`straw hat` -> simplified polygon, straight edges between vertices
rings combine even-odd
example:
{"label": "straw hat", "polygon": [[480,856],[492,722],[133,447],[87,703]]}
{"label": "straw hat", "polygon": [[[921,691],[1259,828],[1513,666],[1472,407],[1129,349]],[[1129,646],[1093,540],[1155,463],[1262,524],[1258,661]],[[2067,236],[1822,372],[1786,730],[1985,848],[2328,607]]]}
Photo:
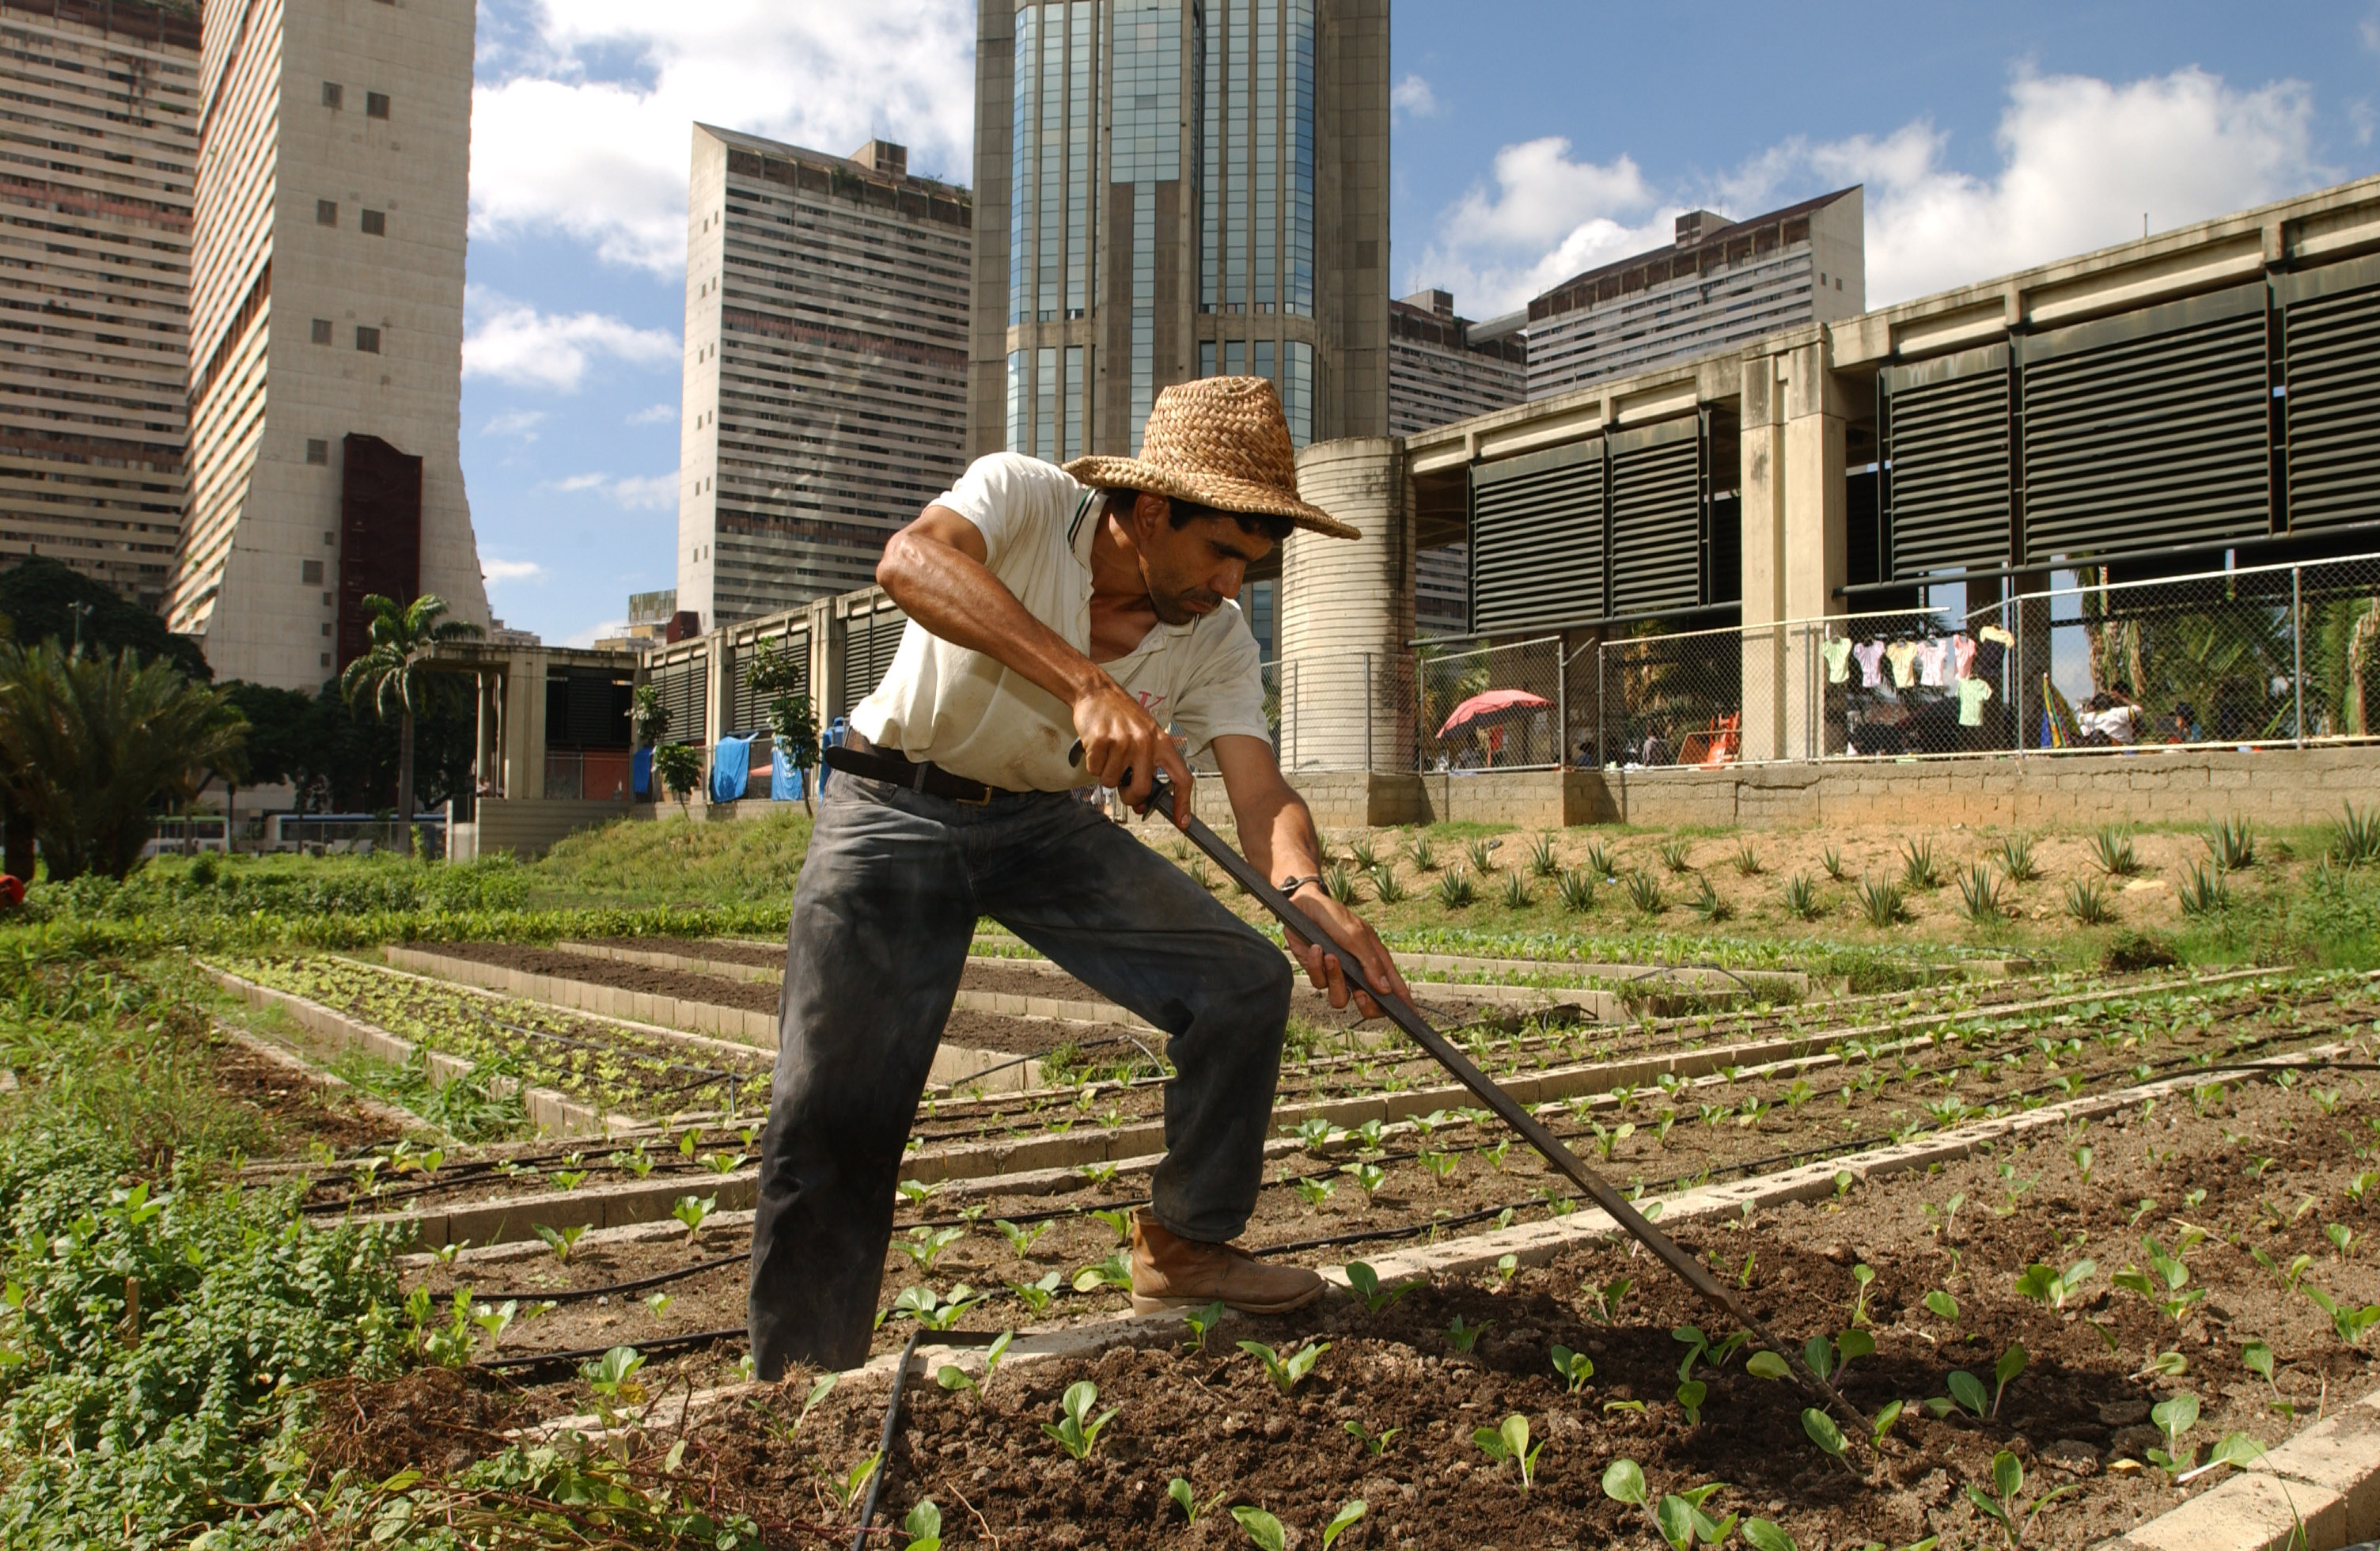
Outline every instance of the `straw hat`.
{"label": "straw hat", "polygon": [[1298,498],[1293,448],[1275,387],[1265,378],[1239,376],[1198,379],[1167,387],[1160,394],[1147,422],[1139,457],[1088,455],[1064,465],[1066,472],[1088,486],[1135,490],[1189,501],[1223,512],[1286,517],[1307,530],[1340,539],[1360,539],[1359,530]]}

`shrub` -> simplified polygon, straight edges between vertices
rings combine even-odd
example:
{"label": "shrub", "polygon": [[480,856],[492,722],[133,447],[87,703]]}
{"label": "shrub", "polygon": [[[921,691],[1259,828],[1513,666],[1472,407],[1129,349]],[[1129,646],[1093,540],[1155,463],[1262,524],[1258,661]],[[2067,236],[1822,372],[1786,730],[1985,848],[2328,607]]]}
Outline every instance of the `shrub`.
{"label": "shrub", "polygon": [[2138,931],[2122,931],[2111,939],[2102,956],[2102,966],[2110,972],[2126,973],[2171,966],[2180,961],[2171,944],[2154,935]]}

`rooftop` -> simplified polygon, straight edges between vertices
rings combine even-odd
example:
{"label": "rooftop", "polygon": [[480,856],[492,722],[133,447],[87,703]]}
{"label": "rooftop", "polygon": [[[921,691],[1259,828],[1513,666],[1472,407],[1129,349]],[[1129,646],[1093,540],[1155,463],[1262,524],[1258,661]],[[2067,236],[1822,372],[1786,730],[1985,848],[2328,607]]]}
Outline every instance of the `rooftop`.
{"label": "rooftop", "polygon": [[1675,245],[1609,262],[1574,276],[1529,302],[1526,316],[1534,322],[1686,275],[1703,273],[1805,237],[1809,215],[1860,190],[1856,185],[1742,221],[1731,222],[1714,212],[1697,210],[1677,217]]}

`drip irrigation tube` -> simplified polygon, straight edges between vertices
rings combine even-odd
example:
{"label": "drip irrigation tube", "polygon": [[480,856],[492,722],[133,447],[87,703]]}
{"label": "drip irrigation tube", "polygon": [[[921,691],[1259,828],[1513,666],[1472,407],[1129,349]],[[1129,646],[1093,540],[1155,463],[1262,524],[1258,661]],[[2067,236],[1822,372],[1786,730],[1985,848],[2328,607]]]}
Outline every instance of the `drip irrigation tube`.
{"label": "drip irrigation tube", "polygon": [[[929,1333],[921,1327],[912,1332],[904,1348],[894,1374],[880,1440],[877,1469],[874,1472],[852,1544],[852,1551],[863,1551],[875,1519],[881,1491],[892,1465],[892,1448],[895,1436],[900,1407],[914,1353]],[[936,1344],[955,1347],[989,1347],[1001,1337],[992,1334],[938,1332]]]}
{"label": "drip irrigation tube", "polygon": [[510,1290],[470,1293],[474,1303],[497,1303],[515,1300],[526,1303],[550,1302],[557,1304],[631,1292],[662,1285],[750,1259],[749,1248],[741,1253],[712,1258],[695,1265],[638,1278],[600,1286],[554,1291]]}
{"label": "drip irrigation tube", "polygon": [[[608,1346],[523,1354],[509,1358],[491,1358],[470,1365],[488,1372],[508,1372],[569,1363],[581,1363],[601,1359],[613,1348]],[[698,1348],[731,1339],[743,1339],[748,1335],[747,1327],[739,1326],[659,1339],[637,1343],[617,1343],[613,1345],[632,1345],[635,1351],[647,1357]]]}

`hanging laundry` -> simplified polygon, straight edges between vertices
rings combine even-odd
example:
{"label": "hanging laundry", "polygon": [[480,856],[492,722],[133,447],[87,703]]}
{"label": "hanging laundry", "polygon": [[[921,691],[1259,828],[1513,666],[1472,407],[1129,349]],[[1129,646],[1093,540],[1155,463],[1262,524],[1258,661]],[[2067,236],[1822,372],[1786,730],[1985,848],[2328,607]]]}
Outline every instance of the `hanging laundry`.
{"label": "hanging laundry", "polygon": [[1887,648],[1882,641],[1871,641],[1856,645],[1852,651],[1862,670],[1864,687],[1881,688],[1883,682],[1881,670]]}
{"label": "hanging laundry", "polygon": [[1838,685],[1847,681],[1852,644],[1847,637],[1825,640],[1821,645],[1821,652],[1828,668],[1828,681]]}
{"label": "hanging laundry", "polygon": [[1984,704],[1991,698],[1993,692],[1989,684],[1981,678],[1968,678],[1960,682],[1958,688],[1960,702],[1960,725],[1969,727],[1981,727],[1983,720],[1982,713]]}
{"label": "hanging laundry", "polygon": [[1978,648],[1977,641],[1964,635],[1956,635],[1949,639],[1956,660],[1952,679],[1962,680],[1968,677]]}
{"label": "hanging laundry", "polygon": [[1911,687],[1914,682],[1914,673],[1920,646],[1912,641],[1900,640],[1891,643],[1886,649],[1885,654],[1891,665],[1894,684],[1900,687]]}
{"label": "hanging laundry", "polygon": [[1953,659],[1948,640],[1937,638],[1920,644],[1917,660],[1920,683],[1925,686],[1941,688],[1949,685],[1949,669]]}

